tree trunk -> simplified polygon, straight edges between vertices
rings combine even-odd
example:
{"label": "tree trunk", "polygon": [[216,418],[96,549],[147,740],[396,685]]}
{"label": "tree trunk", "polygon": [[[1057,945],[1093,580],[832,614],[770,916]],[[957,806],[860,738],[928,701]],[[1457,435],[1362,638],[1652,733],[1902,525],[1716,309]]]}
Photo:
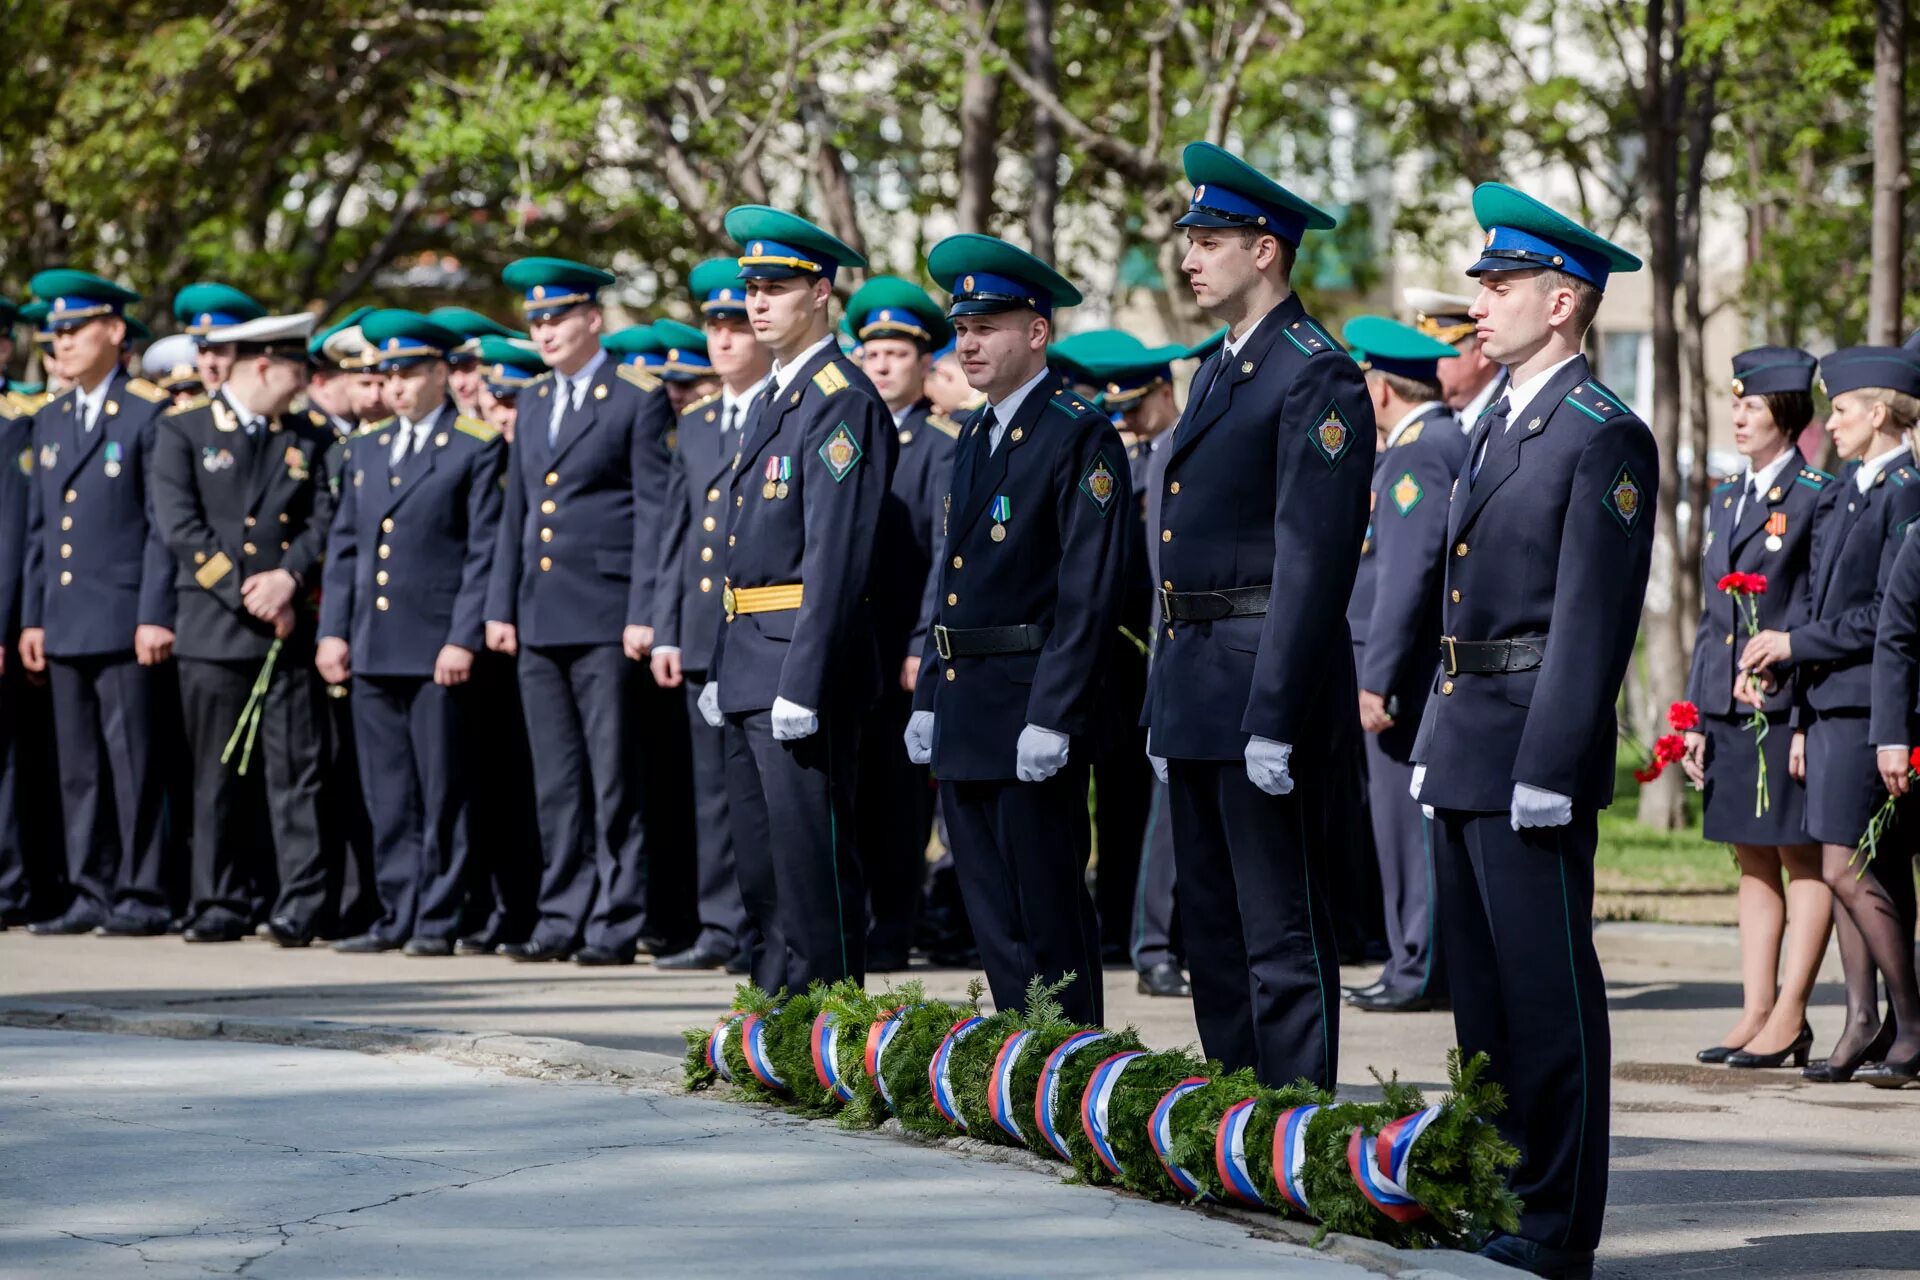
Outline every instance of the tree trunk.
{"label": "tree trunk", "polygon": [[[1028,228],[1031,251],[1045,262],[1053,263],[1060,157],[1060,137],[1058,125],[1051,113],[1037,104],[1030,109],[1033,133],[1030,157],[1032,188],[1028,217]],[[1052,42],[1054,19],[1054,0],[1025,0],[1026,65],[1030,74],[1052,94],[1058,94],[1058,75]]]}
{"label": "tree trunk", "polygon": [[1693,515],[1682,539],[1675,576],[1677,612],[1682,619],[1698,617],[1702,606],[1699,576],[1694,570],[1702,553],[1702,519],[1713,480],[1708,468],[1710,380],[1705,361],[1705,321],[1703,268],[1700,252],[1702,208],[1706,192],[1704,171],[1711,147],[1717,109],[1717,83],[1721,67],[1717,58],[1685,72],[1696,91],[1685,113],[1686,156],[1681,191],[1680,252],[1684,294],[1683,352],[1686,363],[1687,409],[1685,440],[1693,464],[1683,480],[1683,494]]}
{"label": "tree trunk", "polygon": [[[983,69],[983,59],[977,56],[969,59],[969,69],[962,84],[959,114],[961,133],[957,163],[959,192],[955,210],[960,232],[990,234],[997,160],[996,131],[1002,78]],[[968,0],[969,17],[974,24],[983,25],[989,16],[990,0]]]}
{"label": "tree trunk", "polygon": [[1902,204],[1907,184],[1904,125],[1907,0],[1876,0],[1876,31],[1874,65],[1873,174],[1869,306],[1867,342],[1890,346],[1900,342],[1902,283]]}
{"label": "tree trunk", "polygon": [[[803,107],[803,117],[812,140],[810,151],[812,178],[824,215],[824,224],[831,233],[864,255],[866,244],[859,222],[855,197],[841,153],[832,138],[832,119],[816,102]],[[850,291],[857,288],[864,279],[864,271],[846,267],[836,277],[836,284]]]}
{"label": "tree trunk", "polygon": [[[1677,508],[1685,487],[1677,466],[1680,437],[1680,339],[1675,319],[1675,299],[1680,273],[1677,141],[1680,112],[1672,76],[1678,70],[1669,45],[1665,0],[1649,0],[1646,6],[1646,68],[1639,95],[1639,113],[1647,147],[1646,218],[1650,247],[1653,352],[1652,429],[1661,462],[1652,573],[1642,622],[1642,657],[1646,680],[1655,707],[1675,698],[1685,686],[1685,625],[1681,614],[1676,580],[1680,572]],[[1639,821],[1659,829],[1677,829],[1685,823],[1685,809],[1680,770],[1669,770],[1657,781],[1641,788]]]}

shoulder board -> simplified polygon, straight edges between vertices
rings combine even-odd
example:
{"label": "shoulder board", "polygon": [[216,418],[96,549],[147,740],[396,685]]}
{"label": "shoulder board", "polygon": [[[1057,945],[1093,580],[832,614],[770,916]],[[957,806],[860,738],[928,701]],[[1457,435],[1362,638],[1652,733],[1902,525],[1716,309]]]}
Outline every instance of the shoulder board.
{"label": "shoulder board", "polygon": [[1308,316],[1289,324],[1282,332],[1292,345],[1302,353],[1310,357],[1326,353],[1344,353],[1344,349],[1325,330]]}
{"label": "shoulder board", "polygon": [[1882,472],[1880,479],[1883,481],[1889,478],[1899,487],[1905,487],[1913,482],[1916,478],[1913,471],[1905,466],[1898,466]]}
{"label": "shoulder board", "polygon": [[391,416],[362,426],[355,436],[364,436],[373,434],[389,427],[394,420]]}
{"label": "shoulder board", "polygon": [[1619,416],[1628,415],[1630,411],[1595,381],[1589,380],[1580,384],[1566,394],[1565,402],[1593,420],[1603,422]]}
{"label": "shoulder board", "polygon": [[621,364],[616,369],[616,375],[644,391],[652,392],[661,386],[660,378],[637,365]]}
{"label": "shoulder board", "polygon": [[212,402],[207,395],[197,395],[191,399],[166,410],[164,416],[178,416],[207,406]]}
{"label": "shoulder board", "polygon": [[170,394],[156,384],[142,377],[136,377],[128,380],[125,388],[132,394],[150,403],[164,403],[171,399]]}
{"label": "shoulder board", "polygon": [[1416,422],[1405,430],[1399,437],[1395,443],[1395,447],[1407,445],[1417,442],[1420,438],[1424,428],[1425,422]]}
{"label": "shoulder board", "polygon": [[454,424],[455,429],[484,443],[489,443],[498,438],[500,433],[497,429],[477,419],[463,415],[456,417]]}
{"label": "shoulder board", "polygon": [[1735,478],[1729,478],[1716,485],[1713,492],[1718,493],[1729,491],[1738,487],[1739,481]]}
{"label": "shoulder board", "polygon": [[1818,491],[1822,489],[1835,478],[1830,474],[1815,468],[1800,468],[1796,474],[1795,482]]}
{"label": "shoulder board", "polygon": [[829,363],[813,376],[812,383],[825,395],[831,395],[850,385],[835,363]]}
{"label": "shoulder board", "polygon": [[942,414],[930,414],[927,420],[928,425],[950,439],[958,439],[961,430],[959,424],[949,417]]}
{"label": "shoulder board", "polygon": [[681,416],[685,416],[708,405],[722,397],[722,393],[717,391],[700,398],[687,405],[681,412]]}
{"label": "shoulder board", "polygon": [[1053,393],[1048,402],[1048,407],[1055,409],[1072,419],[1078,420],[1099,413],[1088,402],[1077,393],[1067,388],[1061,388]]}
{"label": "shoulder board", "polygon": [[330,420],[326,415],[315,409],[309,409],[306,415],[308,420],[313,426],[323,428],[330,428],[331,424]]}

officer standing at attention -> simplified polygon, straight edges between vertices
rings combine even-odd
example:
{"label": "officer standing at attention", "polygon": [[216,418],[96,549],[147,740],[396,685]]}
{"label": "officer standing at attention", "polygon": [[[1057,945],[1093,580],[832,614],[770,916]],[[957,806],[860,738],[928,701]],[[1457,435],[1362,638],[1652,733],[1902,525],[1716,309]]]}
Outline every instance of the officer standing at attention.
{"label": "officer standing at attention", "polygon": [[[191,942],[235,941],[249,931],[254,883],[267,879],[248,863],[265,846],[274,851],[279,889],[265,921],[270,937],[282,947],[306,946],[325,921],[336,885],[321,844],[319,805],[321,762],[320,698],[311,675],[312,619],[302,591],[317,583],[333,506],[324,464],[333,436],[288,409],[307,381],[307,343],[315,317],[303,314],[265,317],[208,334],[212,343],[236,347],[234,367],[217,395],[170,410],[156,437],[153,489],[154,515],[177,564],[179,682],[195,776]],[[246,752],[233,735],[249,712],[259,716],[247,777],[238,772]],[[262,782],[272,830],[261,833],[254,818]],[[263,696],[253,693],[270,659]]]}
{"label": "officer standing at attention", "polygon": [[445,362],[449,371],[449,392],[459,414],[478,420],[480,412],[480,392],[484,382],[479,343],[482,337],[528,340],[528,336],[469,308],[457,306],[442,306],[428,312],[426,318],[458,336],[461,342],[448,354]]}
{"label": "officer standing at attention", "polygon": [[450,396],[448,356],[462,337],[414,312],[382,309],[364,318],[363,331],[376,350],[396,417],[372,425],[345,446],[345,476],[332,525],[324,579],[316,665],[329,684],[354,683],[353,709],[362,786],[374,828],[376,876],[385,916],[367,933],[334,943],[335,951],[369,953],[400,949],[413,956],[451,956],[467,893],[471,769],[464,767],[470,729],[468,685],[483,641],[485,595],[501,507],[500,475],[506,451],[495,428],[457,413]]}
{"label": "officer standing at attention", "polygon": [[[1195,142],[1184,153],[1186,177],[1196,186],[1183,225],[1190,243],[1183,266],[1201,310],[1230,327],[1223,347],[1196,375],[1185,413],[1173,432],[1161,501],[1161,617],[1144,716],[1156,769],[1170,784],[1180,910],[1203,1049],[1231,1069],[1249,1067],[1270,1087],[1302,1078],[1331,1089],[1337,1077],[1338,975],[1327,895],[1328,842],[1339,759],[1328,746],[1357,735],[1349,634],[1343,614],[1320,606],[1350,596],[1365,528],[1375,428],[1361,371],[1292,293],[1290,275],[1302,234],[1335,225],[1325,213],[1218,147]],[[1287,599],[1268,610],[1276,589]]]}
{"label": "officer standing at attention", "polygon": [[126,330],[124,307],[139,296],[84,271],[54,270],[34,276],[32,291],[47,303],[59,361],[74,387],[36,413],[31,442],[37,450],[26,520],[18,657],[27,672],[50,671],[72,903],[61,917],[29,926],[32,933],[143,936],[164,933],[170,916],[163,877],[163,763],[152,755],[156,702],[162,695],[157,668],[173,651],[175,613],[166,548],[152,520],[151,470],[157,419],[171,399],[145,379],[128,379],[119,366]]}
{"label": "officer standing at attention", "polygon": [[213,341],[208,335],[215,329],[222,329],[266,316],[266,308],[243,292],[226,284],[203,282],[187,285],[174,296],[174,317],[194,339],[198,349],[197,364],[206,394],[211,395],[223,385],[235,362],[236,353],[231,343]]}
{"label": "officer standing at attention", "polygon": [[944,528],[936,611],[905,738],[909,755],[943,779],[943,808],[961,889],[997,1009],[1019,1008],[1029,982],[1074,977],[1060,998],[1070,1020],[1101,1023],[1103,990],[1098,919],[1084,879],[1090,852],[1088,780],[1105,645],[1120,621],[1132,497],[1124,451],[1107,417],[1063,385],[1046,365],[1054,308],[1079,304],[1079,290],[1041,260],[999,239],[964,233],[941,241],[928,253],[928,273],[949,284],[959,354],[970,384],[988,398],[967,420],[940,515]]}
{"label": "officer standing at attention", "polygon": [[706,335],[700,330],[676,320],[662,318],[653,322],[650,329],[663,349],[659,375],[665,384],[670,403],[676,416],[685,410],[688,405],[711,394],[717,385],[717,379],[708,353]]}
{"label": "officer standing at attention", "polygon": [[1509,385],[1506,368],[1492,361],[1482,348],[1470,310],[1474,299],[1424,288],[1403,289],[1403,299],[1414,312],[1414,329],[1453,348],[1456,358],[1440,363],[1438,372],[1443,402],[1454,411],[1464,433],[1470,433],[1480,416]]}
{"label": "officer standing at attention", "polygon": [[1603,1223],[1608,1168],[1610,1049],[1605,987],[1591,933],[1597,814],[1613,797],[1616,700],[1636,634],[1650,564],[1660,463],[1648,428],[1597,381],[1580,350],[1611,272],[1638,270],[1639,259],[1511,187],[1485,183],[1474,191],[1473,209],[1486,233],[1479,259],[1467,272],[1481,281],[1473,312],[1486,354],[1509,370],[1511,384],[1474,429],[1450,505],[1440,673],[1414,748],[1414,793],[1432,811],[1439,943],[1451,972],[1473,976],[1452,991],[1457,1038],[1465,1053],[1486,1052],[1510,1105],[1497,1119],[1502,1133],[1523,1154],[1509,1181],[1524,1203],[1518,1234],[1495,1236],[1481,1254],[1543,1276],[1587,1277]]}
{"label": "officer standing at attention", "polygon": [[533,340],[554,374],[538,384],[516,437],[486,609],[488,648],[519,657],[518,673],[534,763],[544,861],[539,921],[530,940],[503,948],[512,959],[531,962],[573,958],[582,965],[630,965],[646,927],[647,831],[640,802],[646,757],[637,705],[652,636],[651,600],[667,466],[668,405],[656,376],[610,359],[600,346],[599,290],[615,280],[607,271],[555,258],[525,258],[508,265],[502,279],[523,293]]}
{"label": "officer standing at attention", "polygon": [[1447,544],[1446,496],[1466,455],[1467,440],[1443,400],[1439,369],[1459,358],[1453,347],[1388,318],[1361,316],[1347,323],[1341,335],[1364,372],[1377,426],[1370,520],[1348,613],[1359,685],[1359,714],[1365,750],[1369,814],[1384,900],[1389,959],[1377,981],[1345,993],[1348,1004],[1367,1011],[1428,1011],[1445,999],[1445,981],[1433,943],[1432,864],[1426,819],[1409,792],[1412,766],[1407,763],[1437,663],[1441,592]]}
{"label": "officer standing at attention", "polygon": [[702,313],[707,356],[721,382],[719,392],[688,404],[679,417],[667,506],[661,533],[652,673],[662,689],[683,688],[688,711],[694,795],[699,934],[691,948],[655,959],[656,968],[676,970],[727,968],[744,974],[750,966],[750,927],[737,873],[727,788],[726,733],[697,713],[721,621],[728,516],[725,502],[750,406],[767,382],[772,353],[754,336],[736,257],[704,260],[689,274],[689,286]]}
{"label": "officer standing at attention", "polygon": [[870,381],[839,352],[829,314],[833,277],[841,266],[864,267],[862,256],[816,225],[789,213],[761,206],[739,206],[727,212],[725,229],[743,250],[738,260],[753,331],[775,357],[768,385],[754,401],[729,487],[724,617],[698,708],[709,724],[725,726],[734,851],[744,902],[763,939],[752,974],[764,991],[803,990],[811,981],[864,978],[865,900],[853,808],[861,718],[879,692],[881,676],[868,601],[873,546],[898,447],[889,413]]}
{"label": "officer standing at attention", "polygon": [[873,571],[875,619],[881,656],[882,690],[863,727],[856,812],[860,827],[859,842],[871,908],[868,971],[889,972],[907,968],[927,870],[926,853],[933,821],[934,791],[928,768],[909,760],[899,745],[910,714],[924,642],[914,643],[923,592],[934,556],[939,498],[948,486],[959,428],[950,418],[934,413],[924,390],[932,352],[950,341],[953,330],[942,310],[924,290],[899,276],[874,276],[848,302],[848,312],[862,350],[862,366],[892,414],[900,453],[882,515]]}

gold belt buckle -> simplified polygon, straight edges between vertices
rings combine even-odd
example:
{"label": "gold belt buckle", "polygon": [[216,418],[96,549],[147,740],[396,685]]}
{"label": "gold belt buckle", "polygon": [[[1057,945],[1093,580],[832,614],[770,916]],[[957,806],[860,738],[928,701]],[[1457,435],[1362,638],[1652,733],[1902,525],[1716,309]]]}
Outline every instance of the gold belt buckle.
{"label": "gold belt buckle", "polygon": [[1442,636],[1441,641],[1445,657],[1445,667],[1447,675],[1454,676],[1459,674],[1457,655],[1456,639],[1452,636]]}
{"label": "gold belt buckle", "polygon": [[726,620],[730,622],[736,617],[736,597],[729,580],[723,587],[722,602]]}
{"label": "gold belt buckle", "polygon": [[952,656],[947,628],[942,625],[936,624],[934,628],[934,635],[937,655],[944,661],[950,661]]}

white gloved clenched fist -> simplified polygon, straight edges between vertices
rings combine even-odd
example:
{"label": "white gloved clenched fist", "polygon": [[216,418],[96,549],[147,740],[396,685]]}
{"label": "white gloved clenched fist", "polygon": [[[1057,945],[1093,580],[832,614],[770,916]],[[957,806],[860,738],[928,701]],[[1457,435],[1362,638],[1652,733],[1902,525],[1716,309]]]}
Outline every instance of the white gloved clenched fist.
{"label": "white gloved clenched fist", "polygon": [[1019,780],[1025,782],[1042,782],[1056,773],[1068,762],[1069,740],[1066,735],[1030,724],[1024,727],[1016,745],[1016,774]]}
{"label": "white gloved clenched fist", "polygon": [[818,731],[819,723],[817,714],[812,710],[781,697],[776,697],[771,709],[772,737],[777,741],[793,741],[805,738]]}
{"label": "white gloved clenched fist", "polygon": [[1256,736],[1250,738],[1244,752],[1247,774],[1252,784],[1267,795],[1282,796],[1292,793],[1294,785],[1289,772],[1291,745]]}
{"label": "white gloved clenched fist", "polygon": [[1516,782],[1511,802],[1510,825],[1515,832],[1526,827],[1551,827],[1568,824],[1572,817],[1572,800],[1558,793]]}
{"label": "white gloved clenched fist", "polygon": [[910,762],[917,765],[930,764],[935,716],[931,711],[916,710],[912,712],[904,733],[903,738]]}
{"label": "white gloved clenched fist", "polygon": [[719,688],[717,682],[709,682],[703,687],[696,704],[702,717],[710,727],[719,728],[724,727],[724,717],[719,708]]}

